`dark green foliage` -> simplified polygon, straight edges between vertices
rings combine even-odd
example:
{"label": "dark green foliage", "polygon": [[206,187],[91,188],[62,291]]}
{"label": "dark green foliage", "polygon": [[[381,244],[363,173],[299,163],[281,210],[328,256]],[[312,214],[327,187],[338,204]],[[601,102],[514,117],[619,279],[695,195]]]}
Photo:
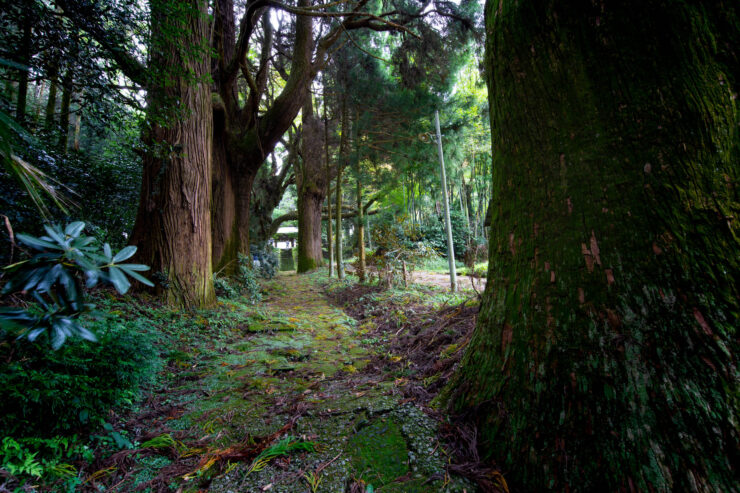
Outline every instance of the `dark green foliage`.
{"label": "dark green foliage", "polygon": [[[438,254],[446,258],[448,249],[447,242],[447,237],[445,229],[444,216],[438,216],[436,221],[431,224],[423,225],[420,229],[421,239],[436,250]],[[450,218],[452,230],[454,253],[456,259],[463,259],[467,250],[470,240],[470,233],[462,213],[456,210],[450,210]]]}
{"label": "dark green foliage", "polygon": [[47,344],[6,340],[0,343],[0,357],[4,363],[0,368],[0,429],[8,436],[50,436],[61,433],[68,434],[96,425],[112,407],[132,403],[140,386],[152,378],[156,366],[157,356],[153,346],[154,336],[146,321],[122,322],[112,315],[95,320],[88,328],[97,335],[97,343],[76,339],[69,342],[57,351],[49,351]]}
{"label": "dark green foliage", "polygon": [[377,247],[374,253],[367,260],[369,264],[375,264],[389,286],[396,284],[402,279],[404,268],[409,271],[413,270],[415,266],[428,259],[437,257],[437,253],[434,247],[425,242],[418,228],[411,223],[405,215],[393,220],[389,220],[378,225],[372,231],[374,245]]}
{"label": "dark green foliage", "polygon": [[[250,251],[254,261],[253,266],[258,276],[264,279],[270,279],[275,276],[279,266],[279,259],[273,248],[268,246],[260,247],[252,244]],[[248,262],[248,258],[240,256],[240,264]]]}
{"label": "dark green foliage", "polygon": [[72,222],[63,229],[58,226],[44,226],[47,235],[39,238],[19,233],[18,240],[37,252],[32,258],[4,267],[9,276],[0,294],[19,293],[30,294],[38,305],[29,309],[25,307],[0,307],[0,337],[12,337],[25,338],[32,342],[43,334],[47,335],[54,349],[58,349],[68,337],[75,336],[94,341],[96,336],[77,321],[78,316],[94,307],[86,302],[82,285],[83,279],[87,288],[92,288],[102,281],[112,284],[119,293],[124,294],[130,287],[129,277],[152,287],[152,283],[137,273],[150,269],[145,265],[120,263],[135,255],[136,247],[129,245],[114,255],[107,242],[100,248],[93,237],[81,236],[85,226],[84,222]]}
{"label": "dark green foliage", "polygon": [[253,302],[257,302],[261,301],[261,288],[257,280],[260,271],[250,267],[251,259],[241,254],[239,256],[239,265],[236,273],[231,277],[214,275],[214,285],[217,296],[234,300],[242,296]]}
{"label": "dark green foliage", "polygon": [[[138,144],[136,121],[111,110],[114,119],[127,128],[119,132],[103,131],[101,136],[94,127],[82,126],[83,146],[79,152],[62,153],[52,145],[58,134],[57,130],[38,132],[34,137],[16,132],[13,137],[16,143],[15,150],[21,158],[47,176],[57,195],[63,196],[67,206],[67,213],[51,207],[48,215],[55,221],[64,222],[70,214],[88,224],[90,232],[101,242],[107,242],[116,247],[125,246],[126,236],[131,230],[135,216],[141,177],[141,166],[134,147]],[[24,190],[8,180],[0,180],[0,206],[16,231],[40,232],[44,222],[32,200]]]}

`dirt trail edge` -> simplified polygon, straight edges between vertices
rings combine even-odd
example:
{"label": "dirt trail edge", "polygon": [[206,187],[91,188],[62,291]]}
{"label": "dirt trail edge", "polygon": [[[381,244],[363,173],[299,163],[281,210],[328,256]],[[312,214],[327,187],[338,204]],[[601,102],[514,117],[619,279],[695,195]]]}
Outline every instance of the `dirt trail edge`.
{"label": "dirt trail edge", "polygon": [[[387,351],[378,341],[368,337],[369,331],[337,307],[331,306],[312,277],[283,274],[265,284],[267,297],[238,329],[240,333],[215,342],[168,391],[169,398],[152,406],[167,410],[148,422],[139,416],[138,426],[149,428],[148,439],[165,436],[174,438],[154,454],[143,447],[126,456],[136,464],[117,490],[245,492],[468,492],[476,491],[468,481],[445,474],[448,457],[438,438],[437,423],[401,394],[398,386],[403,377],[397,370],[383,373],[363,371],[379,351]],[[181,368],[191,363],[185,356]]]}

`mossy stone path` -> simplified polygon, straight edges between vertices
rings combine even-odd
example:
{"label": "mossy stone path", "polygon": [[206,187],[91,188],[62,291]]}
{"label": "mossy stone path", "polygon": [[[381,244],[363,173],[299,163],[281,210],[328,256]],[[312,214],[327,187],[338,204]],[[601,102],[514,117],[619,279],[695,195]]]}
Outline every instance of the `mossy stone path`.
{"label": "mossy stone path", "polygon": [[205,483],[202,479],[214,473],[205,470],[191,474],[191,479],[179,485],[195,491],[204,486],[215,492],[311,492],[310,478],[318,478],[318,492],[372,491],[389,492],[410,492],[475,491],[461,480],[445,481],[444,465],[447,459],[436,435],[436,423],[410,402],[403,402],[396,385],[402,384],[398,374],[363,371],[376,352],[386,351],[375,341],[362,338],[367,331],[339,309],[330,305],[317,284],[315,275],[304,276],[282,273],[264,285],[267,297],[240,329],[241,337],[232,337],[214,345],[210,358],[201,358],[193,370],[198,378],[183,382],[183,386],[199,390],[181,403],[184,412],[169,423],[170,428],[188,430],[188,436],[202,435],[210,450],[225,450],[244,441],[248,436],[261,437],[275,433],[290,423],[288,434],[318,443],[318,451],[293,453],[270,461],[264,469],[247,473],[250,463],[236,461],[220,468],[223,472]]}

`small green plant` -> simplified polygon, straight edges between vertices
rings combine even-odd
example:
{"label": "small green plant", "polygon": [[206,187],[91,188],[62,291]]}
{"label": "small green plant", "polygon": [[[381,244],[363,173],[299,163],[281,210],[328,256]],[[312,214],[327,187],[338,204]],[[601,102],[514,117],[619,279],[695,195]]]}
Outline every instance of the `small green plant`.
{"label": "small green plant", "polygon": [[[277,272],[279,265],[279,259],[272,248],[267,246],[263,247],[258,247],[253,244],[250,248],[250,252],[254,259],[253,264],[254,269],[259,277],[265,279],[270,279],[274,277]],[[240,263],[252,261],[248,258],[243,258],[240,255]]]}
{"label": "small green plant", "polygon": [[79,440],[76,434],[69,437],[55,436],[51,438],[22,438],[4,437],[0,446],[0,467],[10,475],[21,481],[29,479],[35,480],[54,481],[62,479],[66,485],[73,487],[78,482],[77,475],[77,468],[71,463],[79,460],[92,461],[94,457],[93,451]]}
{"label": "small green plant", "polygon": [[231,278],[214,274],[214,285],[217,295],[223,298],[235,300],[241,296],[245,296],[250,301],[254,303],[261,301],[261,289],[256,277],[259,273],[255,269],[250,267],[251,260],[246,256],[239,254],[238,261],[238,269],[236,274]]}
{"label": "small green plant", "polygon": [[246,473],[247,476],[254,472],[258,472],[266,467],[270,461],[279,456],[286,455],[298,451],[314,452],[316,449],[316,444],[313,442],[300,440],[292,436],[287,436],[264,450],[254,459]]}
{"label": "small green plant", "polygon": [[124,294],[131,285],[128,276],[148,286],[154,285],[137,272],[150,269],[146,265],[120,263],[135,255],[136,246],[127,246],[114,255],[107,242],[101,249],[97,244],[95,238],[81,235],[86,224],[78,221],[69,224],[63,229],[59,226],[44,226],[47,235],[39,237],[22,234],[17,235],[18,240],[37,252],[31,258],[6,266],[3,271],[10,276],[0,294],[18,293],[29,294],[38,305],[30,307],[0,307],[0,336],[9,333],[32,342],[45,333],[49,338],[52,346],[56,351],[71,335],[92,341],[96,341],[96,336],[77,321],[80,315],[91,310],[94,306],[86,302],[82,285],[83,278],[88,289],[102,281],[112,284],[119,293]]}
{"label": "small green plant", "polygon": [[321,478],[320,474],[311,472],[312,471],[307,471],[303,473],[303,478],[306,482],[310,489],[311,493],[316,493],[321,483],[322,478]]}
{"label": "small green plant", "polygon": [[373,232],[373,241],[377,246],[374,256],[368,258],[368,263],[376,265],[379,277],[382,277],[387,287],[390,288],[394,286],[419,264],[430,259],[438,258],[436,250],[422,239],[421,233],[417,227],[409,222],[406,216],[397,217],[393,222],[378,226]]}
{"label": "small green plant", "polygon": [[40,462],[36,459],[37,452],[30,452],[11,437],[5,437],[2,442],[2,468],[12,475],[17,476],[25,475],[40,478],[43,472],[43,467]]}
{"label": "small green plant", "polygon": [[133,443],[127,438],[125,430],[122,430],[122,432],[116,431],[110,423],[104,423],[103,428],[104,434],[96,435],[92,435],[91,437],[108,448],[116,449],[117,450],[130,449],[134,447]]}

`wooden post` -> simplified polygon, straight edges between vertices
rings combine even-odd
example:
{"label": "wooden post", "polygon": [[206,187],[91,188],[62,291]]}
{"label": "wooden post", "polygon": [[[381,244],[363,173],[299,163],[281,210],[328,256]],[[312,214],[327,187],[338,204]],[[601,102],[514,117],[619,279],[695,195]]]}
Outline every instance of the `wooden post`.
{"label": "wooden post", "polygon": [[457,291],[456,273],[453,242],[451,225],[449,209],[445,167],[443,153],[438,111],[435,110],[435,124],[437,139],[438,152],[440,163],[443,202],[444,208],[445,224],[447,236],[448,250],[448,258],[450,273],[450,283],[452,293]]}

